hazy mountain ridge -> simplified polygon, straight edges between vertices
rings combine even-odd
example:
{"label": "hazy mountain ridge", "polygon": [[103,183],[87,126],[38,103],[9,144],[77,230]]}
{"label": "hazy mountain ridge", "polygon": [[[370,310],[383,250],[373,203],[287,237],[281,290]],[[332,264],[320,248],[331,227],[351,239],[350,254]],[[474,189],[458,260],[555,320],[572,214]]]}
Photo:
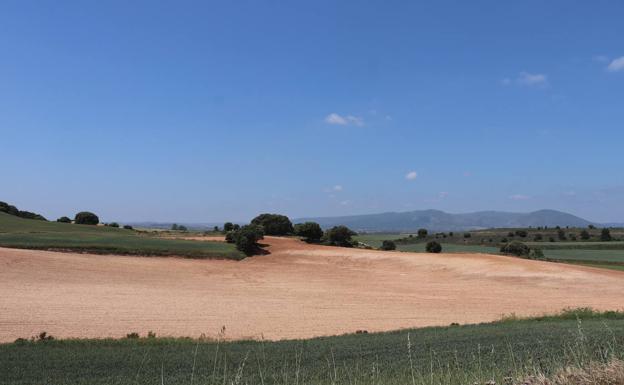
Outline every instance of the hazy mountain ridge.
{"label": "hazy mountain ridge", "polygon": [[419,210],[407,212],[390,212],[374,214],[332,217],[302,218],[294,219],[293,223],[309,221],[317,222],[324,228],[340,225],[345,225],[357,231],[379,232],[386,231],[414,231],[420,228],[425,228],[431,231],[452,231],[471,230],[489,228],[508,228],[547,226],[565,226],[584,227],[594,223],[565,212],[553,210],[542,210],[526,213],[520,213],[493,211],[483,211],[471,213],[454,214],[436,210]]}

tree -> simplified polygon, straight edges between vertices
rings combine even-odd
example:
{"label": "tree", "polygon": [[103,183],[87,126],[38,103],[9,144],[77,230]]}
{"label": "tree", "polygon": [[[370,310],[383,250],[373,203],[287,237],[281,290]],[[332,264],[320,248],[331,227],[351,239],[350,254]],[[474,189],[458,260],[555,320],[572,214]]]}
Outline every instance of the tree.
{"label": "tree", "polygon": [[64,223],[71,223],[71,219],[65,216],[63,216],[59,218],[58,217],[57,222]]}
{"label": "tree", "polygon": [[109,223],[108,226],[110,227],[119,228],[119,224],[115,222],[111,222],[113,223]]}
{"label": "tree", "polygon": [[534,235],[534,241],[538,242],[543,240],[543,238],[542,234],[538,233]]}
{"label": "tree", "polygon": [[133,226],[129,225],[124,225],[123,228],[127,230],[133,230]]}
{"label": "tree", "polygon": [[382,244],[380,248],[382,250],[390,251],[392,250],[396,250],[396,244],[391,240],[386,240],[382,241]]}
{"label": "tree", "polygon": [[269,235],[285,235],[292,234],[294,230],[291,222],[287,216],[276,214],[264,213],[252,219],[251,224],[256,225],[262,226],[264,230],[264,234]]}
{"label": "tree", "polygon": [[178,230],[178,225],[175,223],[173,223],[171,227],[171,230],[176,231]]}
{"label": "tree", "polygon": [[596,227],[593,225],[591,224],[587,226],[589,227],[587,228],[591,229],[595,229]]}
{"label": "tree", "polygon": [[224,232],[228,232],[234,230],[234,226],[233,223],[229,222],[225,222],[227,223],[224,223],[223,228]]}
{"label": "tree", "polygon": [[442,250],[441,244],[436,241],[429,241],[426,245],[426,252],[431,253],[440,253]]}
{"label": "tree", "polygon": [[80,212],[76,214],[74,221],[77,224],[92,225],[96,225],[100,222],[98,216],[93,213],[84,211],[86,212]]}
{"label": "tree", "polygon": [[19,212],[19,210],[14,206],[10,205],[5,202],[0,202],[0,212],[4,212],[8,214],[17,216]]}
{"label": "tree", "polygon": [[263,238],[263,227],[256,225],[245,225],[236,230],[229,231],[226,235],[226,240],[227,242],[236,244],[237,249],[248,255],[254,254],[259,248],[257,242]]}
{"label": "tree", "polygon": [[327,231],[325,235],[326,235],[329,244],[337,246],[350,247],[352,246],[352,242],[351,237],[357,234],[348,228],[348,227],[340,225],[342,226],[335,226]]}
{"label": "tree", "polygon": [[601,241],[611,241],[612,239],[610,232],[611,231],[607,228],[603,228],[601,231]]}
{"label": "tree", "polygon": [[183,225],[178,225],[178,228],[177,226],[178,231],[180,231],[184,232],[188,231],[187,227]]}
{"label": "tree", "polygon": [[507,243],[501,247],[500,252],[506,254],[518,256],[529,256],[530,248],[525,244],[521,242],[517,241],[513,241],[508,243]]}
{"label": "tree", "polygon": [[214,226],[213,229],[214,232],[219,232],[220,231],[218,226]]}
{"label": "tree", "polygon": [[587,230],[583,229],[580,233],[580,238],[583,240],[587,240],[591,238],[590,234]]}
{"label": "tree", "polygon": [[562,229],[558,229],[557,231],[558,239],[561,240],[566,240],[566,237],[565,233]]}
{"label": "tree", "polygon": [[422,228],[420,229],[419,229],[417,233],[418,237],[422,239],[427,237],[428,233],[427,229]]}
{"label": "tree", "polygon": [[464,238],[471,238],[471,233],[464,233]]}
{"label": "tree", "polygon": [[520,237],[524,238],[527,237],[528,234],[526,230],[516,230],[515,233],[517,235]]}
{"label": "tree", "polygon": [[301,224],[296,224],[294,227],[294,234],[304,238],[306,242],[318,242],[323,236],[323,231],[318,223],[314,222],[306,222]]}

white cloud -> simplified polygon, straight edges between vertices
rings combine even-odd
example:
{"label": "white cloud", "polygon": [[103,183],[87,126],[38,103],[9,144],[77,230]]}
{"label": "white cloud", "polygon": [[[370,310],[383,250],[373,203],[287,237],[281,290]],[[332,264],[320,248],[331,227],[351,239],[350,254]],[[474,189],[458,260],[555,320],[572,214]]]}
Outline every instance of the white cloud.
{"label": "white cloud", "polygon": [[332,187],[333,191],[342,191],[343,189],[344,188],[340,185],[336,185]]}
{"label": "white cloud", "polygon": [[612,61],[607,68],[608,71],[612,72],[616,72],[624,70],[624,56],[622,56]]}
{"label": "white cloud", "polygon": [[331,113],[325,117],[325,123],[333,125],[349,125],[364,126],[363,118],[351,115],[342,116],[336,113]]}
{"label": "white cloud", "polygon": [[522,72],[517,79],[518,84],[522,85],[533,86],[542,86],[547,84],[548,80],[546,74],[533,74],[525,72]]}
{"label": "white cloud", "polygon": [[514,200],[527,200],[531,198],[530,196],[521,194],[516,194],[509,196],[509,199]]}
{"label": "white cloud", "polygon": [[416,171],[410,171],[405,175],[405,179],[409,180],[413,180],[417,178],[417,174],[418,175]]}

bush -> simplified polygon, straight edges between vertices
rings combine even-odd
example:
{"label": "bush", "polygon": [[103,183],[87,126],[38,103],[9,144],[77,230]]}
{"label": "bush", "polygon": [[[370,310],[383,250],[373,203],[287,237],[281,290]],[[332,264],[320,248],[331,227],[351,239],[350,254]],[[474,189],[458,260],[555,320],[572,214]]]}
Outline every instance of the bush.
{"label": "bush", "polygon": [[530,252],[530,248],[525,244],[521,242],[517,241],[514,241],[507,243],[501,247],[500,252],[506,254],[518,256],[528,256]]}
{"label": "bush", "polygon": [[123,228],[127,230],[133,230],[133,226],[129,225],[124,225]]}
{"label": "bush", "polygon": [[65,216],[59,218],[58,217],[57,222],[64,223],[71,223],[71,219]]}
{"label": "bush", "polygon": [[329,244],[332,245],[346,247],[352,247],[352,242],[351,237],[357,234],[345,226],[336,226],[326,231],[325,235]]}
{"label": "bush", "polygon": [[580,238],[583,240],[589,240],[591,236],[590,235],[588,231],[584,229],[580,233]]}
{"label": "bush", "polygon": [[5,202],[1,202],[0,200],[0,212],[4,212],[8,214],[17,216],[19,212],[19,210],[14,206],[10,205]]}
{"label": "bush", "polygon": [[92,225],[96,225],[100,222],[98,216],[90,212],[79,212],[75,217],[74,222],[77,224]]}
{"label": "bush", "polygon": [[600,236],[601,241],[611,241],[612,239],[611,235],[610,234],[610,230],[607,228],[603,228],[601,231],[601,238]]}
{"label": "bush", "polygon": [[264,213],[254,218],[251,222],[252,225],[262,226],[264,230],[264,234],[269,235],[285,235],[292,234],[294,230],[291,222],[288,217],[278,214],[274,214]]}
{"label": "bush", "polygon": [[17,215],[18,216],[22,218],[27,219],[41,220],[46,221],[46,219],[42,216],[38,214],[27,211],[19,211]]}
{"label": "bush", "polygon": [[112,222],[107,225],[110,227],[119,228],[119,224],[116,222]]}
{"label": "bush", "polygon": [[542,234],[538,234],[540,233],[534,235],[534,239],[533,240],[537,242],[542,241],[543,239],[543,238]]}
{"label": "bush", "polygon": [[239,251],[241,251],[247,255],[251,255],[260,249],[257,242],[262,239],[264,235],[262,227],[257,225],[246,225],[237,230],[232,230],[227,233],[225,238],[228,243],[234,243]]}
{"label": "bush", "polygon": [[418,238],[420,238],[422,239],[427,237],[428,233],[427,229],[422,228],[418,230],[417,234]]}
{"label": "bush", "polygon": [[228,232],[234,230],[234,226],[233,223],[229,222],[225,222],[227,223],[224,223],[223,228],[224,232]]}
{"label": "bush", "polygon": [[127,339],[138,339],[140,337],[138,333],[136,332],[131,332],[130,334],[129,332],[126,336]]}
{"label": "bush", "polygon": [[566,240],[566,236],[564,230],[560,229],[558,229],[557,234],[559,240]]}
{"label": "bush", "polygon": [[441,244],[436,241],[431,241],[426,244],[426,252],[431,253],[440,253],[442,250]]}
{"label": "bush", "polygon": [[471,238],[471,233],[464,233],[464,238]]}
{"label": "bush", "polygon": [[381,244],[380,250],[384,250],[388,251],[392,250],[396,250],[396,243],[391,240],[385,240],[383,241],[382,242],[382,246]]}
{"label": "bush", "polygon": [[528,234],[527,231],[523,230],[516,230],[515,233],[518,236],[523,238],[527,237]]}
{"label": "bush", "polygon": [[530,259],[535,259],[540,260],[545,259],[545,257],[542,250],[538,248],[531,248],[528,257]]}
{"label": "bush", "polygon": [[295,235],[302,237],[308,242],[318,242],[323,236],[323,231],[318,223],[314,222],[307,222],[300,224],[296,224],[294,227],[294,231]]}

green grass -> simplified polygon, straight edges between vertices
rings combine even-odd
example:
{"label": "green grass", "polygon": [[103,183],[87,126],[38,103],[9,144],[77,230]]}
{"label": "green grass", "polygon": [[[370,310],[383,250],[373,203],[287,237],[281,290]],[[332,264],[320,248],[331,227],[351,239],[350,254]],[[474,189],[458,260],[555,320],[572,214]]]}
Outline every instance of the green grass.
{"label": "green grass", "polygon": [[366,244],[375,248],[379,248],[384,240],[394,240],[398,238],[402,237],[402,235],[397,233],[366,233],[364,234],[359,234],[353,238],[353,239]]}
{"label": "green grass", "polygon": [[151,234],[111,227],[80,225],[24,219],[0,212],[0,247],[6,247],[51,250],[67,250],[83,252],[132,255],[172,256],[180,256],[194,258],[214,258],[241,259],[245,256],[235,249],[233,245],[220,242],[209,242],[159,238]]}
{"label": "green grass", "polygon": [[123,384],[336,384],[473,384],[493,380],[502,385],[504,377],[520,377],[538,372],[548,374],[564,366],[582,366],[591,361],[604,361],[623,356],[624,330],[624,313],[601,314],[583,310],[560,315],[523,321],[510,316],[496,323],[477,325],[427,328],[372,334],[356,334],[334,337],[275,342],[242,341],[225,343],[205,340],[148,338],[116,340],[73,340],[0,344],[0,377],[5,385],[30,384],[102,385]]}
{"label": "green grass", "polygon": [[[465,245],[457,244],[441,243],[443,253],[480,253],[499,254],[499,247],[477,245]],[[425,252],[426,243],[420,243],[416,244],[397,244],[397,250],[407,252]]]}

